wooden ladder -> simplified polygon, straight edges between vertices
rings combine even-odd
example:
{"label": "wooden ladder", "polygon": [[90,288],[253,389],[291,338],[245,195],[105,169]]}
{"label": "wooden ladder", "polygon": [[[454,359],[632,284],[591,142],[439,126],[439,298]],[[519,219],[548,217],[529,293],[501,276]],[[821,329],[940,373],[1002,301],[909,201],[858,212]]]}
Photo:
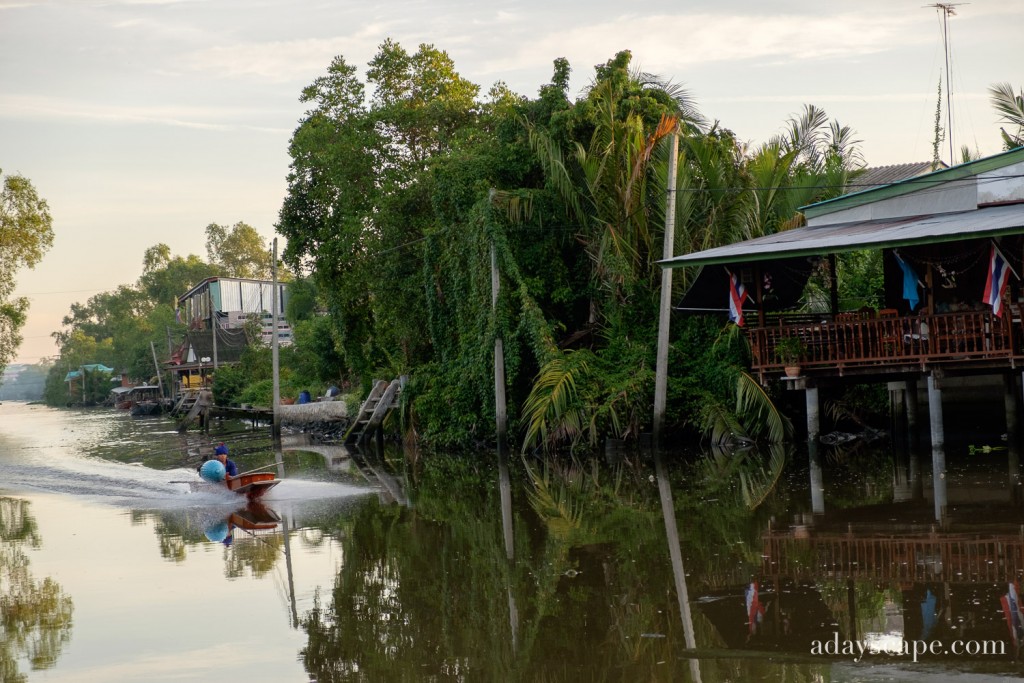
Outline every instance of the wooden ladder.
{"label": "wooden ladder", "polygon": [[390,383],[385,380],[378,380],[361,406],[358,413],[346,432],[344,438],[344,443],[352,443],[365,440],[377,430],[391,409],[400,393],[400,379],[394,379]]}

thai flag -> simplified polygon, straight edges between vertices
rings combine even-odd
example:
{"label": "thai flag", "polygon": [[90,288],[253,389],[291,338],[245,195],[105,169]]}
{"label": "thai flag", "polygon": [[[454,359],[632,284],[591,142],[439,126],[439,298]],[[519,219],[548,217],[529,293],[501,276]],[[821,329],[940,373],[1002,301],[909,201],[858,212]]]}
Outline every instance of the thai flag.
{"label": "thai flag", "polygon": [[994,315],[1001,318],[1002,312],[1002,296],[1008,283],[1009,265],[997,247],[993,244],[991,250],[990,263],[983,298],[984,302],[991,306]]}
{"label": "thai flag", "polygon": [[1022,635],[1024,635],[1024,623],[1022,623],[1021,605],[1020,604],[1016,583],[1008,583],[1008,592],[1001,599],[1001,604],[1008,629],[1015,644],[1020,642]]}
{"label": "thai flag", "polygon": [[744,324],[744,318],[742,309],[743,303],[747,295],[744,285],[739,280],[735,274],[730,274],[729,311],[729,319],[741,328]]}
{"label": "thai flag", "polygon": [[756,633],[765,616],[766,611],[761,603],[759,593],[759,584],[756,582],[751,582],[745,590],[745,598],[748,620],[747,624],[749,634],[752,635]]}

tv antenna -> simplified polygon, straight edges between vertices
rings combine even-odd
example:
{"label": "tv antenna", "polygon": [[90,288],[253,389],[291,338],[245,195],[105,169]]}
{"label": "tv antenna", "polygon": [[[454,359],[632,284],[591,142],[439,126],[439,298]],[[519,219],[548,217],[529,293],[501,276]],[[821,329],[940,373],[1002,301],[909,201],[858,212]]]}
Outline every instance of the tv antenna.
{"label": "tv antenna", "polygon": [[935,3],[924,7],[932,7],[939,13],[941,18],[945,65],[946,79],[947,129],[947,136],[949,141],[950,159],[950,166],[954,165],[954,148],[952,120],[951,80],[950,73],[950,53],[948,20],[950,16],[956,16],[955,8],[967,3]]}

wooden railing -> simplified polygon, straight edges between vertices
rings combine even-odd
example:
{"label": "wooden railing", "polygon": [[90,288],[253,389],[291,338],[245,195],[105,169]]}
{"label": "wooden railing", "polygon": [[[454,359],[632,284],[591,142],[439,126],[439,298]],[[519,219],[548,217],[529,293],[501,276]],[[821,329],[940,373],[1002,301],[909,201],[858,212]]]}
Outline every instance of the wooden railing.
{"label": "wooden railing", "polygon": [[781,317],[775,324],[749,329],[753,370],[763,372],[783,369],[784,364],[776,351],[779,340],[796,337],[803,343],[799,365],[803,368],[825,372],[832,369],[841,374],[844,368],[890,365],[905,366],[980,361],[1005,361],[1011,367],[1014,360],[1024,358],[1021,342],[1024,336],[1020,318],[1013,320],[1011,315],[997,317],[988,312],[958,312],[929,315],[865,317],[858,315]]}

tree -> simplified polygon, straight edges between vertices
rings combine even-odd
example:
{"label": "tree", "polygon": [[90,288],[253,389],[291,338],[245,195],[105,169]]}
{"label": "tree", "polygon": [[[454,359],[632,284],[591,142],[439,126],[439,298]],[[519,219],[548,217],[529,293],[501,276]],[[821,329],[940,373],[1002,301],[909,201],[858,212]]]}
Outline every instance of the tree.
{"label": "tree", "polygon": [[243,222],[239,222],[230,228],[212,222],[206,228],[206,247],[209,263],[218,267],[222,276],[257,279],[269,279],[271,275],[271,264],[266,241],[253,227]]}
{"label": "tree", "polygon": [[289,240],[283,259],[298,271],[309,269],[336,326],[336,338],[350,373],[368,378],[376,369],[389,373],[401,371],[428,352],[421,264],[406,247],[441,229],[432,202],[433,178],[430,165],[451,152],[468,132],[476,129],[478,87],[459,76],[446,53],[424,44],[412,55],[394,41],[386,40],[368,66],[367,79],[374,87],[369,107],[364,102],[365,85],[358,80],[355,69],[339,56],[332,61],[327,74],[303,90],[300,100],[312,105],[290,142],[292,160],[288,191],[276,229]]}
{"label": "tree", "polygon": [[994,85],[989,88],[991,103],[1001,117],[1001,121],[1009,125],[1011,130],[1000,128],[1005,150],[1010,150],[1024,145],[1024,90],[1020,93],[1015,93],[1012,87],[1008,82]]}
{"label": "tree", "polygon": [[13,357],[21,341],[19,332],[25,321],[29,303],[26,297],[12,298],[17,270],[23,267],[33,268],[52,245],[53,238],[52,221],[46,201],[40,197],[28,179],[18,174],[5,176],[0,191],[0,371],[4,368]]}
{"label": "tree", "polygon": [[218,268],[193,254],[184,257],[171,255],[169,246],[160,243],[146,250],[143,261],[143,272],[136,285],[139,291],[155,304],[166,304],[173,307],[178,297],[203,280],[218,274]]}

